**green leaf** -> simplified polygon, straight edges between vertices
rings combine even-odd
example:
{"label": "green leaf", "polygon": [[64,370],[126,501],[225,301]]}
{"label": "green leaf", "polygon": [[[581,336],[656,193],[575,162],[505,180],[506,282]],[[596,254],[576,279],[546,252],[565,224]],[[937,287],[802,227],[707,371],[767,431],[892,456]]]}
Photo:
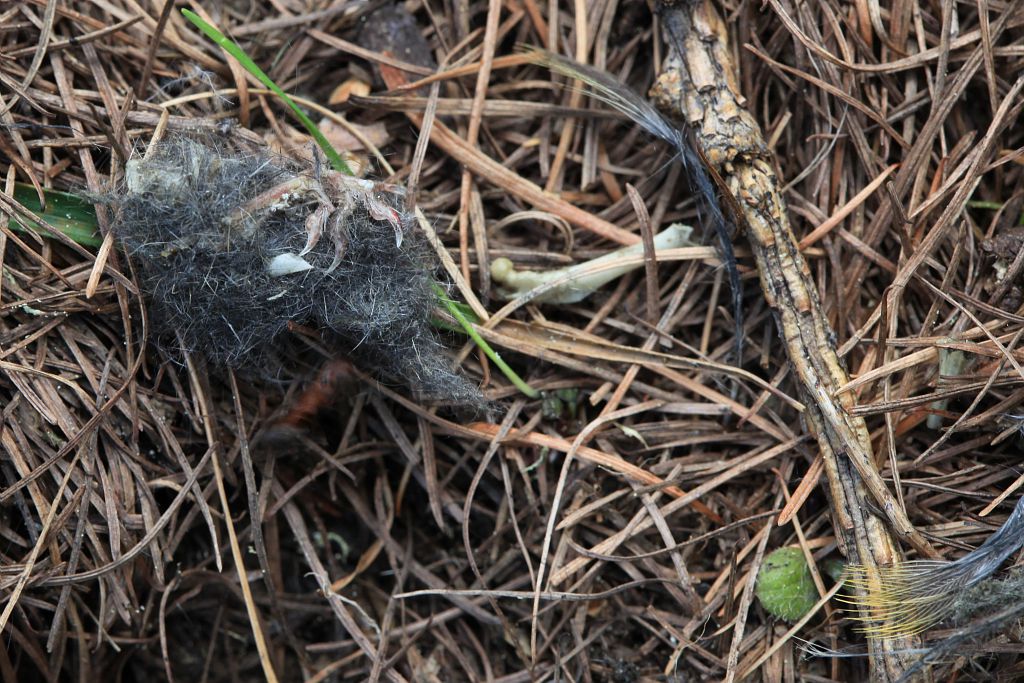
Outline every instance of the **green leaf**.
{"label": "green leaf", "polygon": [[[40,205],[38,195],[33,186],[16,182],[14,192],[14,199],[39,217],[49,225],[81,245],[95,247],[102,243],[102,238],[99,234],[96,214],[92,203],[76,195],[49,189],[43,191],[46,203],[45,208]],[[31,220],[25,221],[15,218],[12,223],[12,229],[24,232],[34,232],[45,237],[54,237],[42,224]]]}
{"label": "green leaf", "polygon": [[353,175],[351,169],[313,122],[299,107],[247,54],[241,47],[216,28],[191,11],[183,8],[181,13],[208,37],[232,56],[252,75],[286,103],[309,133],[316,141],[330,162],[333,168],[348,175]]}
{"label": "green leaf", "polygon": [[468,316],[464,314],[462,309],[465,305],[451,300],[440,286],[435,283],[433,287],[435,294],[444,305],[448,311],[459,323],[465,332],[484,353],[519,390],[528,397],[536,399],[541,395],[539,391],[533,388],[523,380],[477,332]]}

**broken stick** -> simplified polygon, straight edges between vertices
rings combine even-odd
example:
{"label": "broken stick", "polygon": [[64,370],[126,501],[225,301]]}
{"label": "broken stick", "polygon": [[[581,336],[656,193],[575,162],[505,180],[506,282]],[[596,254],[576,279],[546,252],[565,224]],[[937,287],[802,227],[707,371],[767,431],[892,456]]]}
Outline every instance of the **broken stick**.
{"label": "broken stick", "polygon": [[[847,412],[853,398],[837,391],[849,380],[835,349],[834,337],[821,306],[811,274],[791,230],[787,211],[760,126],[743,106],[728,46],[726,27],[708,0],[684,0],[664,3],[660,14],[669,50],[663,72],[651,94],[661,108],[688,121],[708,165],[735,200],[738,224],[744,225],[758,267],[764,295],[772,308],[807,409],[805,417],[818,442],[829,484],[836,533],[848,556],[869,569],[900,562],[895,541],[885,523],[868,510],[878,508],[896,533],[928,558],[937,556],[883,482],[872,456],[872,446],[864,420]],[[872,680],[887,681],[899,679],[914,658],[912,638],[888,636],[869,640]]]}

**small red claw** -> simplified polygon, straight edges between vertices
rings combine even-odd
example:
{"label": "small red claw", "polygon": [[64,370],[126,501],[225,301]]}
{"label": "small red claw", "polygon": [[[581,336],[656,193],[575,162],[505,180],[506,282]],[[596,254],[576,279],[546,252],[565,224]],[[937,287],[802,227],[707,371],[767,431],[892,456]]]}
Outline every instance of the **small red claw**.
{"label": "small red claw", "polygon": [[347,246],[347,238],[343,224],[345,216],[341,210],[337,210],[330,217],[331,223],[331,227],[330,231],[335,244],[335,253],[334,258],[331,264],[325,272],[330,273],[334,271],[341,263],[344,257]]}
{"label": "small red claw", "polygon": [[391,224],[395,231],[396,243],[396,247],[401,246],[402,241],[404,236],[402,228],[402,223],[401,214],[395,209],[373,196],[368,196],[366,202],[369,213],[374,220],[382,221],[386,221]]}
{"label": "small red claw", "polygon": [[310,252],[316,245],[320,239],[329,216],[328,206],[322,203],[308,216],[305,222],[305,226],[308,237],[304,247],[298,255],[303,256]]}

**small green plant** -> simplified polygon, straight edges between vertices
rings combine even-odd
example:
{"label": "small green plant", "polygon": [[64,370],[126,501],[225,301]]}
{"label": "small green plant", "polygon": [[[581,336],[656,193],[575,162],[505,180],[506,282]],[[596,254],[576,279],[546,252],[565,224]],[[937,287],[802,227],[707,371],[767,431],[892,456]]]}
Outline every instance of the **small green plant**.
{"label": "small green plant", "polygon": [[566,419],[575,420],[577,416],[578,404],[580,390],[575,388],[564,388],[549,392],[544,392],[542,406],[542,414],[545,419],[554,421]]}

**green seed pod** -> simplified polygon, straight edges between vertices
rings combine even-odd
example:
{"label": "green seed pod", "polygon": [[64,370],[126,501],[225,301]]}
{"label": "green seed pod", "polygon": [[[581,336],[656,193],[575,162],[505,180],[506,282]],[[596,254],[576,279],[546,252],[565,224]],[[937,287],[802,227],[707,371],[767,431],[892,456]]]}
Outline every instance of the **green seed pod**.
{"label": "green seed pod", "polygon": [[775,617],[788,621],[795,621],[804,616],[814,605],[819,597],[809,568],[801,548],[785,547],[774,551],[766,557],[757,579],[756,594],[765,610]]}

